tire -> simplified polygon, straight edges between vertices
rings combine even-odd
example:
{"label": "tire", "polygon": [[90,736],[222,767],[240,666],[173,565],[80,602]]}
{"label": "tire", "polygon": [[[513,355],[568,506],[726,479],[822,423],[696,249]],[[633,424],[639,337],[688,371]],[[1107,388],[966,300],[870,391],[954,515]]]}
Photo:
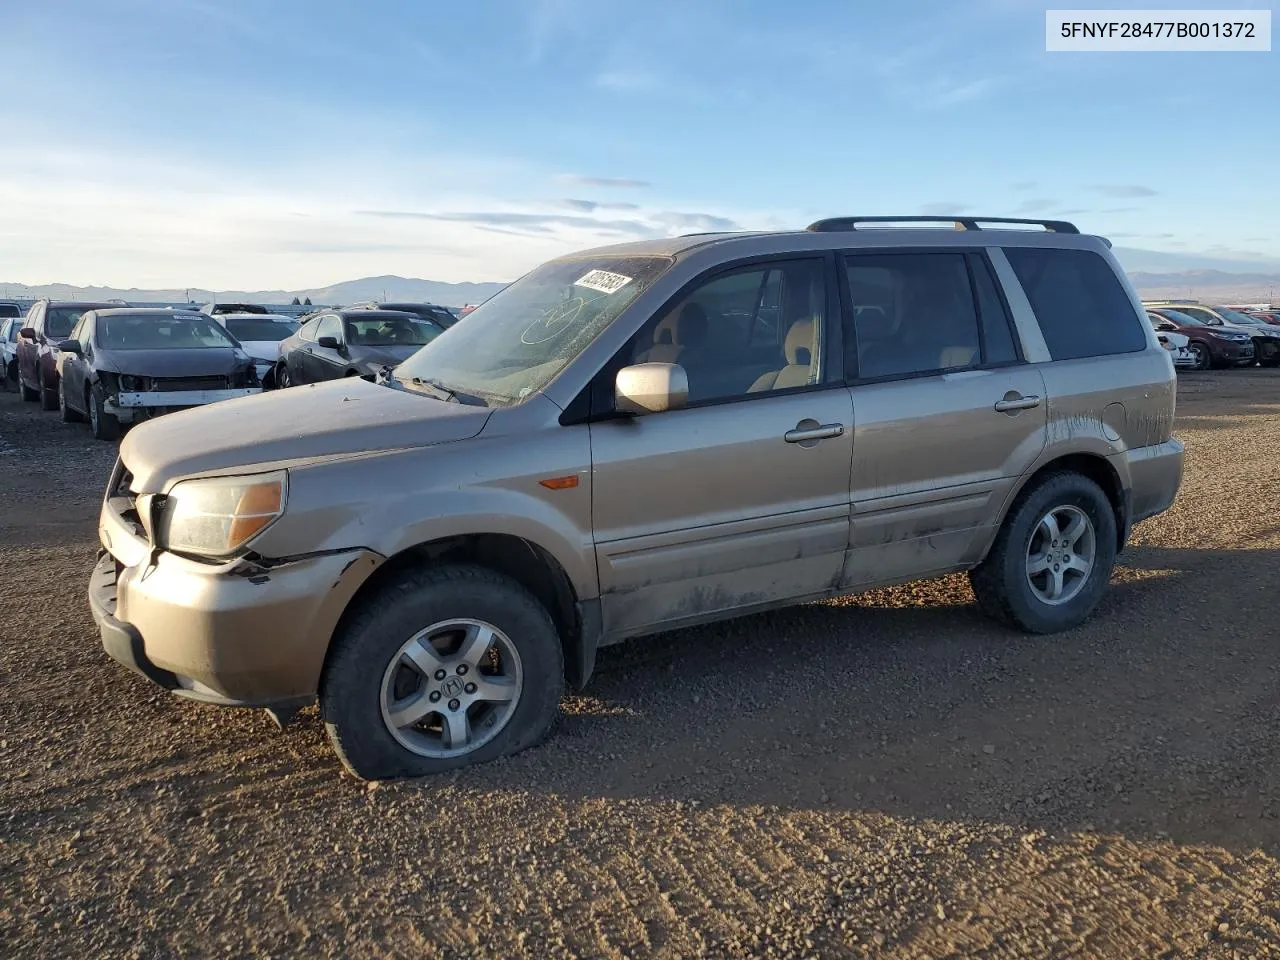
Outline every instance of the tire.
{"label": "tire", "polygon": [[[557,631],[546,609],[527,591],[511,579],[484,568],[464,564],[406,570],[358,604],[337,631],[321,680],[320,709],[331,743],[347,770],[361,779],[372,780],[425,776],[485,762],[517,752],[543,741],[555,722],[564,686],[563,652]],[[450,624],[455,620],[478,621],[497,630],[493,646],[509,645],[516,657],[501,653],[509,675],[516,666],[515,696],[502,705],[489,706],[482,700],[461,709],[465,718],[478,706],[477,723],[467,731],[476,734],[476,746],[448,755],[443,730],[447,710],[456,705],[445,685],[453,683],[461,651],[442,655],[434,646],[428,649],[442,660],[423,673],[409,666],[401,651],[431,625]],[[406,726],[393,733],[389,703],[425,703],[421,698],[445,691],[419,722],[442,727],[438,732]],[[416,742],[421,750],[434,750],[437,755],[425,755],[404,744],[405,737]],[[499,720],[496,732],[482,729]]]}
{"label": "tire", "polygon": [[1202,343],[1194,340],[1189,343],[1188,348],[1193,354],[1195,361],[1191,368],[1198,371],[1209,370],[1213,363],[1211,354],[1208,347]]}
{"label": "tire", "polygon": [[[1114,509],[1100,487],[1093,481],[1075,472],[1051,473],[1019,496],[1001,527],[986,559],[968,575],[980,609],[991,618],[1029,633],[1044,634],[1071,629],[1086,620],[1096,608],[1110,580],[1117,548],[1117,523]],[[1040,527],[1042,519],[1056,510],[1058,518],[1082,516],[1089,520],[1093,542],[1093,559],[1088,574],[1071,577],[1073,593],[1058,602],[1048,602],[1038,585],[1054,575],[1047,569],[1034,577],[1028,572],[1033,558],[1031,548],[1047,541],[1046,528]],[[1037,552],[1037,557],[1055,559],[1062,555]],[[1069,568],[1063,563],[1062,578],[1067,582]]]}
{"label": "tire", "polygon": [[96,439],[107,441],[114,441],[120,437],[120,425],[117,417],[105,411],[104,400],[98,391],[91,388],[86,393],[87,407],[89,411],[89,420],[92,433]]}
{"label": "tire", "polygon": [[277,365],[275,375],[275,385],[276,389],[286,389],[293,386],[293,381],[286,363],[282,361]]}
{"label": "tire", "polygon": [[58,409],[58,396],[56,392],[50,389],[46,384],[43,378],[40,379],[38,391],[38,396],[42,410],[51,411]]}
{"label": "tire", "polygon": [[61,421],[69,423],[75,423],[82,422],[84,418],[79,412],[71,408],[66,402],[65,387],[65,380],[60,379],[58,391],[58,405]]}
{"label": "tire", "polygon": [[28,387],[19,375],[19,388],[22,400],[28,402],[34,401],[39,399],[39,391]]}

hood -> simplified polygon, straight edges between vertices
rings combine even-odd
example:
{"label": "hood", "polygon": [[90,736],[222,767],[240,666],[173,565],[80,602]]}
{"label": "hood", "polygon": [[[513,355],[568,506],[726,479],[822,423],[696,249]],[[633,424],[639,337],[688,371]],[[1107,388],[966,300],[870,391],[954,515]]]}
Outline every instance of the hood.
{"label": "hood", "polygon": [[236,347],[220,348],[167,349],[159,350],[113,350],[100,348],[95,350],[93,365],[96,369],[123,374],[159,378],[227,375],[246,366],[250,359]]}
{"label": "hood", "polygon": [[159,492],[171,480],[179,476],[238,468],[251,469],[258,464],[428,445],[467,439],[480,433],[492,410],[438,399],[376,384],[354,377],[229,400],[170,414],[138,425],[125,435],[119,454],[133,475],[135,492]]}
{"label": "hood", "polygon": [[396,366],[420,350],[423,345],[405,345],[401,346],[359,346],[352,349],[352,360],[358,364],[367,365],[371,367],[388,366]]}

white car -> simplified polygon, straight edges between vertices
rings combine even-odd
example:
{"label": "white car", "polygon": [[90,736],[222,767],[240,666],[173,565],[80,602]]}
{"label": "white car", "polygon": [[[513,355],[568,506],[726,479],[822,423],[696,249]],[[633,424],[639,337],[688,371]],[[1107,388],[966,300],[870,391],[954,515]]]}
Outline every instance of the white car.
{"label": "white car", "polygon": [[0,389],[6,390],[10,389],[10,384],[17,382],[17,368],[16,349],[18,338],[18,334],[24,323],[24,317],[0,319]]}
{"label": "white car", "polygon": [[259,378],[265,389],[273,389],[275,374],[280,355],[280,342],[293,334],[300,327],[297,319],[285,315],[252,313],[215,313],[209,318],[224,327],[240,344],[242,348],[255,362]]}
{"label": "white car", "polygon": [[1189,347],[1190,340],[1187,336],[1173,332],[1160,330],[1159,325],[1166,321],[1157,315],[1148,313],[1147,318],[1155,331],[1157,339],[1165,349],[1172,353],[1175,367],[1194,367],[1196,363],[1196,358]]}

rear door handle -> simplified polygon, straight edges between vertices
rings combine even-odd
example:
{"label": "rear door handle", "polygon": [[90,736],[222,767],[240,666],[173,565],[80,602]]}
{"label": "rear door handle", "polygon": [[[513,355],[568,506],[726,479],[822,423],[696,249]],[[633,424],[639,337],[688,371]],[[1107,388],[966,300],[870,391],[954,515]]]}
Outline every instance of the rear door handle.
{"label": "rear door handle", "polygon": [[998,412],[1013,412],[1038,407],[1041,403],[1041,396],[1006,396],[1006,398],[996,402],[993,409]]}
{"label": "rear door handle", "polygon": [[784,435],[784,440],[789,443],[803,443],[838,437],[844,434],[844,428],[842,424],[819,424],[811,419],[800,422],[794,429],[787,431]]}

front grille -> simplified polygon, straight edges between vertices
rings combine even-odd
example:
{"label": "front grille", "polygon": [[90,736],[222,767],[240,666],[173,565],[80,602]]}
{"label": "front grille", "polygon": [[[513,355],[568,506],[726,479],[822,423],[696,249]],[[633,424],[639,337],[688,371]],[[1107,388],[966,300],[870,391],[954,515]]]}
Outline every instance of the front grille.
{"label": "front grille", "polygon": [[212,376],[210,377],[164,378],[153,378],[148,381],[147,389],[157,391],[186,391],[219,390],[227,388],[229,378],[225,376]]}

